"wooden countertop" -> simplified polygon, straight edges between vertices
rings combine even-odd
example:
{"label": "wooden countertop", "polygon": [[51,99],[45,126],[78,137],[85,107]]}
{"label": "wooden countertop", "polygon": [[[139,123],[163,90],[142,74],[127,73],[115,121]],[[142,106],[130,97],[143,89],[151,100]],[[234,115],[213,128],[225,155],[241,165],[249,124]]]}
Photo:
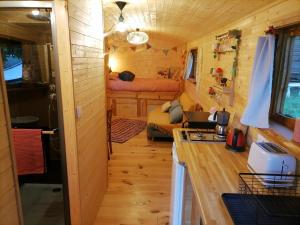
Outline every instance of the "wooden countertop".
{"label": "wooden countertop", "polygon": [[197,143],[181,142],[179,131],[184,129],[174,129],[173,132],[179,161],[183,163],[187,166],[194,191],[200,207],[201,217],[205,225],[232,225],[233,223],[229,214],[228,213],[221,196],[222,193],[237,193],[239,181],[238,174],[241,172],[250,172],[247,168],[247,163],[248,151],[241,153],[237,153],[227,150],[224,143]]}

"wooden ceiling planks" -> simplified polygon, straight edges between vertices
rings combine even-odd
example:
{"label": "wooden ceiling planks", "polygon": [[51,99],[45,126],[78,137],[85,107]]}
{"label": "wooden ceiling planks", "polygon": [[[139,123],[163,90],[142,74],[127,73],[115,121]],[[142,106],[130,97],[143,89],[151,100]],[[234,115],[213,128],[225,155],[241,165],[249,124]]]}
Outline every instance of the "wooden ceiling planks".
{"label": "wooden ceiling planks", "polygon": [[0,9],[0,25],[1,23],[0,31],[0,35],[18,39],[19,40],[29,41],[33,41],[39,43],[50,42],[51,38],[51,26],[50,22],[46,21],[40,21],[31,19],[26,16],[31,13],[31,9]]}
{"label": "wooden ceiling planks", "polygon": [[[122,12],[129,30],[133,30],[139,28],[142,30],[156,32],[174,36],[184,41],[191,41],[198,38],[204,34],[228,24],[256,10],[274,2],[274,0],[219,0],[217,1],[205,0],[138,0],[124,0],[128,3]],[[120,13],[118,7],[114,4],[114,0],[103,0],[104,14],[104,19],[105,31],[107,31],[117,23]]]}

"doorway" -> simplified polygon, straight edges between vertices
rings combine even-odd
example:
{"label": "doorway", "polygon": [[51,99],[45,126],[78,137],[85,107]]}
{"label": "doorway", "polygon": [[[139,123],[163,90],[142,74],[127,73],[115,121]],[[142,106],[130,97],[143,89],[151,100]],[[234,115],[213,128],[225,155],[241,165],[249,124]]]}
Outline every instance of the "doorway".
{"label": "doorway", "polygon": [[55,224],[59,225],[70,224],[69,206],[65,151],[63,143],[62,126],[59,117],[60,109],[57,94],[59,95],[56,84],[59,75],[55,61],[53,38],[53,27],[51,2],[37,2],[25,8],[22,2],[12,2],[11,5],[0,6],[1,25],[0,30],[0,45],[3,64],[2,72],[7,93],[13,138],[20,193],[24,221],[24,225],[46,225]]}

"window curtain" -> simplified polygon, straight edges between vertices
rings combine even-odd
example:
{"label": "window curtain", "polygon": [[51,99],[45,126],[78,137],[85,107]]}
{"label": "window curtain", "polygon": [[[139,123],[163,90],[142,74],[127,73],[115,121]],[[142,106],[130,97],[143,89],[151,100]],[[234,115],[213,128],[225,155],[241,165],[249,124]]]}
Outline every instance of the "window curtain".
{"label": "window curtain", "polygon": [[271,98],[272,86],[273,66],[274,62],[275,41],[275,37],[272,35],[268,35],[265,37],[259,37],[253,67],[251,84],[249,94],[249,98],[248,103],[244,112],[241,118],[241,122],[242,124],[259,128],[269,128],[269,114]]}
{"label": "window curtain", "polygon": [[189,77],[192,71],[193,63],[193,56],[191,52],[190,50],[187,56],[186,70],[184,75],[184,79],[187,79],[185,80],[189,79]]}

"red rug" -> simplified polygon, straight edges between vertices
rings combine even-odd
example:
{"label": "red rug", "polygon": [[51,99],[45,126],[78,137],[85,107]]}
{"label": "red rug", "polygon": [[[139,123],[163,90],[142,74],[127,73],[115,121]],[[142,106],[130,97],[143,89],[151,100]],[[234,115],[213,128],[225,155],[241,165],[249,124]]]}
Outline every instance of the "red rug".
{"label": "red rug", "polygon": [[127,119],[119,118],[112,121],[111,133],[112,141],[112,142],[121,143],[123,143],[127,141],[138,134],[145,129],[146,125],[147,125],[146,121],[137,120],[131,119]]}

